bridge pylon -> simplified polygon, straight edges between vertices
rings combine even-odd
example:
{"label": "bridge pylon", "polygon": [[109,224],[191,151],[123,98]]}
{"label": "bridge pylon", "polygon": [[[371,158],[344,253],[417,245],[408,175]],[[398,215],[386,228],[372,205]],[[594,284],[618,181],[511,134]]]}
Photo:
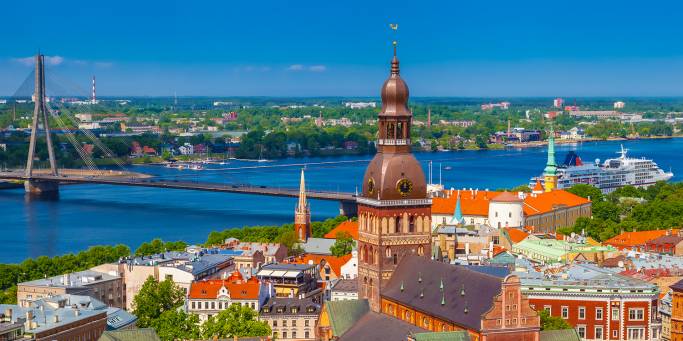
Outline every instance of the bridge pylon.
{"label": "bridge pylon", "polygon": [[58,182],[41,181],[33,180],[33,165],[40,121],[42,120],[43,127],[45,131],[47,148],[49,157],[51,175],[58,176],[58,171],[50,131],[48,110],[46,102],[45,79],[44,55],[38,53],[35,57],[35,89],[33,97],[34,103],[34,110],[31,129],[31,135],[26,168],[25,173],[26,180],[25,187],[26,192],[34,194],[58,193]]}

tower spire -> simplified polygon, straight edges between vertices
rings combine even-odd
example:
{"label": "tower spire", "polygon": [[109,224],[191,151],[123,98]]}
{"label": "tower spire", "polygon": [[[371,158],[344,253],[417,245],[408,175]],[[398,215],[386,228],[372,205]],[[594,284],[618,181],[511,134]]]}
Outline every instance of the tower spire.
{"label": "tower spire", "polygon": [[463,218],[462,214],[461,205],[460,191],[458,191],[457,195],[457,199],[453,217],[451,221],[452,224],[459,225],[463,224],[464,219]]}
{"label": "tower spire", "polygon": [[311,234],[310,217],[310,209],[307,201],[306,194],[305,183],[304,170],[302,167],[300,181],[299,196],[297,205],[295,209],[295,231],[299,240],[303,242],[307,241]]}
{"label": "tower spire", "polygon": [[544,170],[544,182],[545,180],[544,188],[546,192],[549,192],[555,188],[556,188],[557,176],[557,165],[555,159],[554,137],[555,139],[554,128],[551,120],[550,125],[550,131],[548,139],[548,144],[547,161],[546,166]]}
{"label": "tower spire", "polygon": [[305,185],[304,169],[302,168],[301,172],[299,193],[298,206],[297,208],[300,210],[305,209],[307,206],[306,194]]}

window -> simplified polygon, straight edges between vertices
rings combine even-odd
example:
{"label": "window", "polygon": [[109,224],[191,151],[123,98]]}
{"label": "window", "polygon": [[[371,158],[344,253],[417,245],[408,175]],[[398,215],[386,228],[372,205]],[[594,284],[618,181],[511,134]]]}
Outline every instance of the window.
{"label": "window", "polygon": [[583,339],[586,337],[586,327],[584,326],[578,326],[577,329],[578,333],[580,338]]}
{"label": "window", "polygon": [[215,302],[211,302],[211,309],[215,309]]}
{"label": "window", "polygon": [[619,313],[619,309],[615,307],[612,307],[611,310],[611,320],[614,321],[618,321],[620,320]]}
{"label": "window", "polygon": [[629,311],[629,320],[632,321],[643,321],[644,319],[644,309],[642,308],[630,308]]}
{"label": "window", "polygon": [[292,334],[292,338],[296,338],[296,333],[297,335],[296,331],[293,331]]}
{"label": "window", "polygon": [[273,323],[273,327],[277,327],[278,323],[277,324],[277,320],[273,320],[272,325]]}
{"label": "window", "polygon": [[196,304],[195,306],[196,302],[192,301],[191,306],[193,310],[196,309]]}
{"label": "window", "polygon": [[396,265],[397,263],[397,254],[393,254],[393,264]]}
{"label": "window", "polygon": [[561,316],[563,319],[567,319],[569,316],[569,310],[567,306],[562,306],[561,311]]}
{"label": "window", "polygon": [[204,304],[204,309],[207,309],[208,311],[209,307],[209,302],[205,301]]}
{"label": "window", "polygon": [[585,319],[585,314],[586,310],[585,307],[579,307],[578,312],[578,318],[581,319]]}
{"label": "window", "polygon": [[613,330],[612,335],[613,338],[617,338],[618,336],[618,330]]}
{"label": "window", "polygon": [[285,331],[282,332],[282,337],[283,339],[287,339],[288,338],[287,336],[287,332]]}
{"label": "window", "polygon": [[308,327],[309,325],[309,320],[307,319],[305,319],[304,324],[305,327]]}
{"label": "window", "polygon": [[603,326],[595,326],[594,338],[597,339],[603,339]]}
{"label": "window", "polygon": [[385,255],[387,258],[391,258],[391,249],[390,247],[386,247],[385,251]]}
{"label": "window", "polygon": [[598,320],[602,320],[603,318],[603,308],[601,307],[597,307],[595,311],[595,319]]}
{"label": "window", "polygon": [[296,326],[296,322],[298,322],[296,320],[292,320],[291,326],[294,327]]}
{"label": "window", "polygon": [[428,327],[429,327],[429,319],[426,317],[424,317],[423,320],[423,326]]}
{"label": "window", "polygon": [[641,340],[645,338],[645,332],[644,328],[628,328],[627,331],[627,340]]}
{"label": "window", "polygon": [[165,274],[165,279],[168,280],[173,281],[173,275],[167,274],[166,276]]}
{"label": "window", "polygon": [[287,327],[287,320],[283,320],[282,322],[282,326],[285,327]]}
{"label": "window", "polygon": [[307,340],[310,336],[309,335],[309,331],[305,331],[305,337]]}
{"label": "window", "polygon": [[544,305],[543,309],[549,313],[547,314],[552,314],[552,311],[551,306],[547,305]]}

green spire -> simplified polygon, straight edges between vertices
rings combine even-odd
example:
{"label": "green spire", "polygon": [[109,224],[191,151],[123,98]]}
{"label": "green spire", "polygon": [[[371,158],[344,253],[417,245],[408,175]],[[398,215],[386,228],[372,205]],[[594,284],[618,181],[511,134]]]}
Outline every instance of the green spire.
{"label": "green spire", "polygon": [[550,127],[550,131],[548,139],[548,157],[546,166],[544,170],[544,174],[547,175],[555,176],[557,172],[557,165],[555,160],[554,139],[554,129],[551,121]]}
{"label": "green spire", "polygon": [[451,220],[451,224],[460,225],[462,225],[464,221],[463,215],[462,214],[460,198],[460,192],[458,191],[457,195],[457,199],[454,213],[453,217]]}

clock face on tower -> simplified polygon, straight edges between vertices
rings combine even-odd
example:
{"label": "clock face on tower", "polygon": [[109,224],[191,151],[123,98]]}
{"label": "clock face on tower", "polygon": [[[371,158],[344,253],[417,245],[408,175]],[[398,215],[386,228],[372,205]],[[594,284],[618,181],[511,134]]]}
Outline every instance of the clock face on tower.
{"label": "clock face on tower", "polygon": [[407,178],[403,178],[398,181],[396,187],[397,191],[404,197],[408,195],[412,190],[413,186],[412,182],[408,179]]}
{"label": "clock face on tower", "polygon": [[373,194],[373,193],[375,189],[375,182],[373,178],[371,176],[368,180],[367,186],[368,192],[369,194]]}

